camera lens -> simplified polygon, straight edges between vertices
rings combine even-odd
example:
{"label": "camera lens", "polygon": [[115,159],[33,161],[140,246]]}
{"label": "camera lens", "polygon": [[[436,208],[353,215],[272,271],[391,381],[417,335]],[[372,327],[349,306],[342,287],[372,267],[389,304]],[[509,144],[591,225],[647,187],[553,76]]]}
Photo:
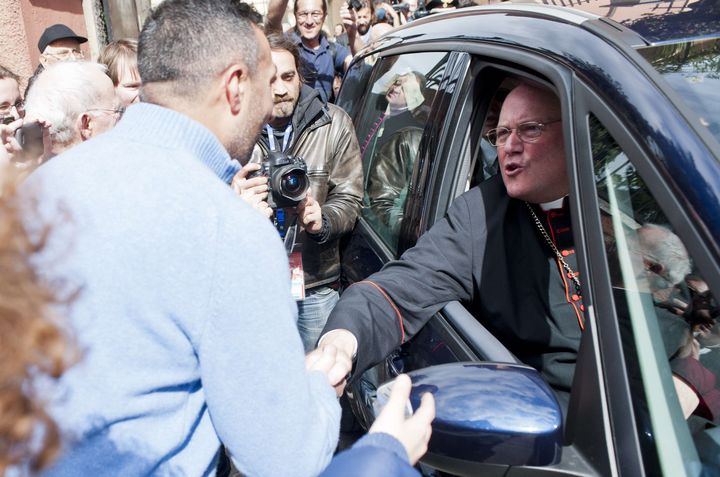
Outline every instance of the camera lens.
{"label": "camera lens", "polygon": [[283,175],[281,180],[280,187],[282,194],[286,197],[294,199],[299,198],[306,192],[308,184],[307,183],[307,175],[302,171],[294,170]]}

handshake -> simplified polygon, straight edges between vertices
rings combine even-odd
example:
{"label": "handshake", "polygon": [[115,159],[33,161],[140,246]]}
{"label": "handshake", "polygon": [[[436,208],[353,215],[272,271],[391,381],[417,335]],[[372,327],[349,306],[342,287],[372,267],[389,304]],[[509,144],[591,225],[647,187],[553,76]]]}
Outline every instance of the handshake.
{"label": "handshake", "polygon": [[[422,397],[420,406],[408,417],[406,413],[412,386],[409,376],[399,375],[393,383],[390,397],[371,427],[369,433],[386,433],[397,439],[403,446],[407,452],[410,463],[412,466],[425,454],[432,431],[431,424],[435,416],[435,405],[433,395],[427,392]],[[308,372],[319,371],[325,374],[330,385],[334,387],[338,398],[344,390],[347,378],[352,368],[352,356],[356,350],[357,343],[354,336],[346,330],[334,330],[323,337],[317,349],[307,354],[305,360]]]}

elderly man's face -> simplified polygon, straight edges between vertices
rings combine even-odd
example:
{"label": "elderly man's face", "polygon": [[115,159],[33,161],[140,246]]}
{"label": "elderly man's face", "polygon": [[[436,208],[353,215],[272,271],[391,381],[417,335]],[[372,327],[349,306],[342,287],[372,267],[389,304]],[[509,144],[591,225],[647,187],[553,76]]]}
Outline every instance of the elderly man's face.
{"label": "elderly man's face", "polygon": [[[522,85],[510,92],[503,105],[499,117],[498,127],[504,127],[512,130],[505,144],[497,146],[501,174],[509,196],[532,203],[541,203],[553,201],[568,194],[568,180],[566,170],[561,117],[559,103],[552,93]],[[541,135],[530,142],[521,140],[518,135],[517,126],[529,122],[547,123],[542,131]]]}
{"label": "elderly man's face", "polygon": [[4,120],[6,118],[11,118],[15,120],[19,119],[23,114],[24,110],[22,106],[21,98],[18,84],[16,80],[11,78],[2,78],[0,81],[0,120]]}
{"label": "elderly man's face", "polygon": [[403,86],[408,79],[406,75],[396,77],[392,83],[388,87],[386,95],[386,98],[390,106],[397,109],[405,108],[407,106],[407,102]]}
{"label": "elderly man's face", "polygon": [[80,47],[80,43],[76,40],[67,38],[65,39],[59,39],[50,43],[45,49],[40,57],[40,61],[45,67],[61,61],[77,60],[81,60],[85,57]]}
{"label": "elderly man's face", "polygon": [[119,121],[121,106],[120,101],[116,96],[114,87],[112,82],[108,76],[99,71],[93,71],[92,75],[92,79],[101,93],[97,102],[92,108],[87,111],[91,118],[91,131],[90,138],[109,130]]}

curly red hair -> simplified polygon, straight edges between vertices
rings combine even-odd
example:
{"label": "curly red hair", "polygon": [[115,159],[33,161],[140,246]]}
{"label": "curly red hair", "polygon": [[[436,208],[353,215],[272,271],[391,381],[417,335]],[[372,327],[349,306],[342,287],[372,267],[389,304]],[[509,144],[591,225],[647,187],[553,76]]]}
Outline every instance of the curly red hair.
{"label": "curly red hair", "polygon": [[39,234],[30,234],[24,224],[33,210],[33,204],[26,201],[21,205],[16,193],[17,177],[9,177],[0,165],[0,476],[9,467],[18,466],[35,472],[48,465],[56,455],[60,446],[60,436],[57,427],[45,410],[42,397],[38,395],[35,384],[38,377],[58,378],[75,358],[74,349],[68,336],[52,313],[52,306],[62,302],[51,287],[43,281],[32,263],[32,257],[42,249],[48,235],[49,226]]}

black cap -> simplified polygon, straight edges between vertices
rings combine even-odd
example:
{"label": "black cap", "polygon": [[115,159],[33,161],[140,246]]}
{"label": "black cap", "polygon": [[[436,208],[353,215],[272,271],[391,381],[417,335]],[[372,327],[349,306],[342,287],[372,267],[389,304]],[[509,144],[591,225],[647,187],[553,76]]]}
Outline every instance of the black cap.
{"label": "black cap", "polygon": [[77,41],[80,43],[84,43],[88,41],[87,38],[78,35],[67,26],[63,24],[56,24],[45,29],[38,42],[38,47],[41,53],[43,53],[46,47],[53,42],[60,39],[72,39]]}

